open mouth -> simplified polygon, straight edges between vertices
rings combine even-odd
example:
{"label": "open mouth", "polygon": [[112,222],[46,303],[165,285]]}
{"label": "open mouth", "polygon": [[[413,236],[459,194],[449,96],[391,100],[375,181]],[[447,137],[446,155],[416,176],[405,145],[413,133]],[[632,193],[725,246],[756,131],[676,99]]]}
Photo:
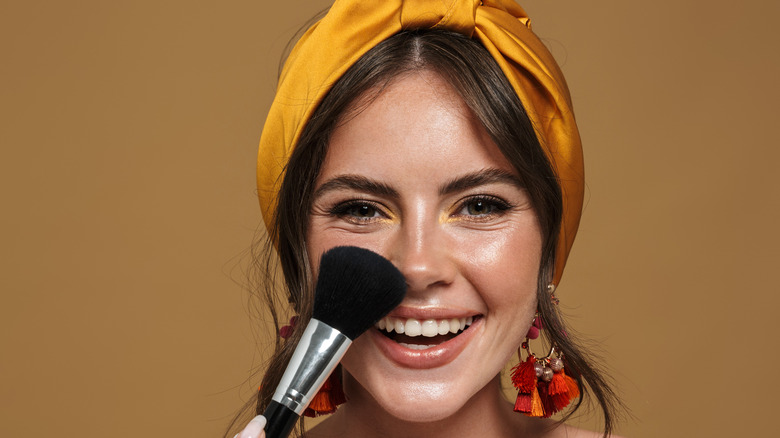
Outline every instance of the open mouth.
{"label": "open mouth", "polygon": [[421,350],[431,348],[456,337],[469,328],[480,315],[461,318],[419,320],[412,318],[397,318],[388,316],[377,322],[375,326],[382,334],[403,346],[410,349]]}

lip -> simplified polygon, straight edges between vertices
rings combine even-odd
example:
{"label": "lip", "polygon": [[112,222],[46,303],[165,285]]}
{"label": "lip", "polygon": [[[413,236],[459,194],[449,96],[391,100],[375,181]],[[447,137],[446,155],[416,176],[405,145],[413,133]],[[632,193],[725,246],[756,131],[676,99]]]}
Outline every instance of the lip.
{"label": "lip", "polygon": [[418,308],[399,306],[387,315],[396,318],[407,319],[411,318],[419,320],[434,319],[445,319],[458,318],[472,316],[478,316],[478,313],[468,312],[464,313],[464,310],[460,310],[435,308]]}
{"label": "lip", "polygon": [[466,347],[474,337],[477,331],[481,329],[484,318],[476,318],[471,325],[457,336],[438,345],[422,350],[414,350],[403,346],[384,335],[376,328],[369,330],[371,340],[388,359],[400,366],[415,369],[427,369],[441,367],[453,361]]}

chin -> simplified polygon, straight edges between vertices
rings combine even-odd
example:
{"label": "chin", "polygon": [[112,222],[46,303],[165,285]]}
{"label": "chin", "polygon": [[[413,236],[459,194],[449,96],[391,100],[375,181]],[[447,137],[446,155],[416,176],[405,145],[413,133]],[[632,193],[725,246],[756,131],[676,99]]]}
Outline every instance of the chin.
{"label": "chin", "polygon": [[398,420],[415,423],[428,423],[444,420],[456,414],[468,402],[467,391],[460,390],[450,381],[433,380],[412,382],[408,380],[402,381],[391,378],[381,384],[375,381],[368,384],[373,390],[368,390],[353,377],[348,375],[345,379],[345,388],[350,398],[350,403],[354,402],[359,403],[364,407],[370,407],[383,411],[390,416]]}
{"label": "chin", "polygon": [[432,423],[445,420],[457,413],[459,409],[449,409],[446,407],[442,406],[436,409],[425,408],[427,409],[414,407],[410,405],[409,408],[404,409],[404,408],[393,407],[387,413],[400,420],[411,423]]}

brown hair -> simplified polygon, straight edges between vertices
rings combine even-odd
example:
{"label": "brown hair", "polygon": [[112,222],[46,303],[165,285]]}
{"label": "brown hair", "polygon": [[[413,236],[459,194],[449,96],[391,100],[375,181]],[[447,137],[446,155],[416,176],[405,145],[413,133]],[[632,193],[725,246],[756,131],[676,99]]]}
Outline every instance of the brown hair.
{"label": "brown hair", "polygon": [[460,34],[443,30],[412,30],[402,32],[377,45],[362,57],[336,82],[315,111],[304,130],[289,160],[278,197],[278,206],[267,241],[256,255],[263,260],[261,280],[265,290],[264,297],[276,327],[282,309],[273,281],[275,264],[271,242],[277,242],[278,257],[283,272],[285,293],[294,312],[301,318],[291,338],[283,343],[277,341],[257,398],[256,411],[259,415],[268,404],[295,346],[311,316],[313,301],[313,283],[306,243],[308,223],[314,185],[325,157],[332,132],[349,116],[348,112],[359,98],[364,102],[379,94],[392,80],[405,73],[426,70],[437,73],[456,90],[506,158],[515,168],[522,179],[538,218],[543,240],[537,291],[539,310],[545,329],[543,333],[549,343],[554,343],[566,358],[567,373],[576,379],[583,389],[583,396],[567,413],[566,418],[580,407],[584,398],[592,393],[603,412],[605,437],[612,431],[618,401],[606,380],[591,363],[565,327],[557,306],[553,305],[547,286],[553,278],[556,244],[562,216],[562,198],[560,185],[518,97],[498,65],[480,43]]}

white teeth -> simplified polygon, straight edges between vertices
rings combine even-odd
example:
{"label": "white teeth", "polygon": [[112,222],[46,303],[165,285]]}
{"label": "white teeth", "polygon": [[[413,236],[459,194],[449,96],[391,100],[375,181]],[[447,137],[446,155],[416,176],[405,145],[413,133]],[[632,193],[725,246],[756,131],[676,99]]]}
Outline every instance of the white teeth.
{"label": "white teeth", "polygon": [[449,320],[444,320],[439,324],[438,329],[438,335],[442,335],[446,334],[450,332],[450,325]]}
{"label": "white teeth", "polygon": [[425,320],[422,324],[422,328],[421,332],[424,337],[432,337],[438,335],[438,324],[433,320]]}
{"label": "white teeth", "polygon": [[405,334],[411,337],[419,336],[422,332],[422,325],[418,320],[414,319],[408,319],[405,325]]}
{"label": "white teeth", "polygon": [[394,331],[399,334],[406,334],[407,336],[414,337],[422,335],[424,337],[432,337],[449,333],[455,334],[462,330],[464,330],[473,323],[473,316],[440,320],[431,319],[419,320],[412,318],[404,319],[394,318],[388,316],[377,322],[375,326],[380,330],[384,330],[389,333]]}
{"label": "white teeth", "polygon": [[430,348],[434,346],[434,345],[413,344],[403,343],[399,343],[399,345],[401,345],[407,348],[415,350],[422,350]]}

